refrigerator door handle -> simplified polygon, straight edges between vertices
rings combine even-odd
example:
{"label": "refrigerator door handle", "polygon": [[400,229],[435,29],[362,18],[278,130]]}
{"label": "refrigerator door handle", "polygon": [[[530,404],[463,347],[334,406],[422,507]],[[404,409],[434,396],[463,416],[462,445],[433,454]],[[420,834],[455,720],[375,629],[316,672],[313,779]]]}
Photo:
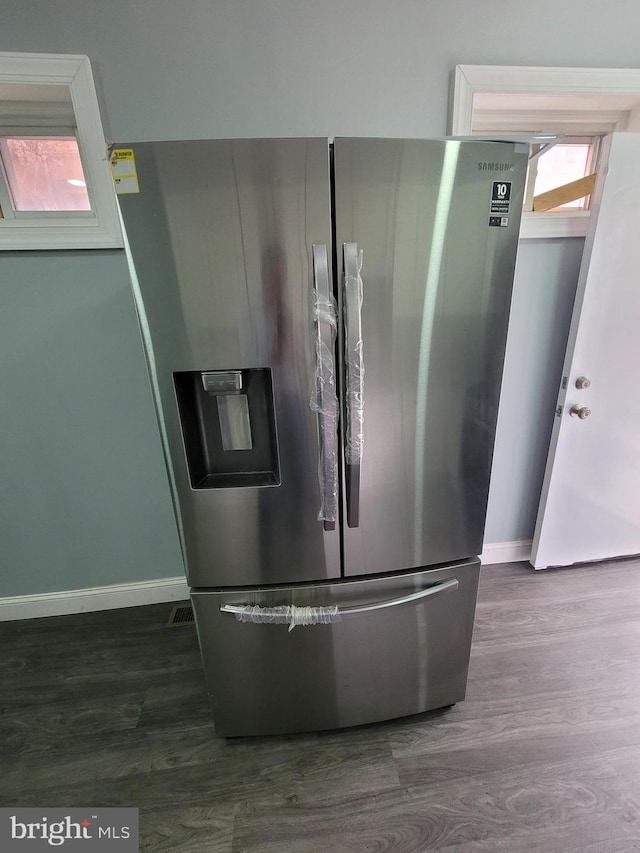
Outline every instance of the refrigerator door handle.
{"label": "refrigerator door handle", "polygon": [[337,330],[337,306],[330,289],[327,247],[323,244],[313,244],[314,305],[313,310],[316,337],[315,342],[316,353],[315,380],[310,405],[318,415],[319,447],[319,475],[321,491],[321,504],[317,519],[323,521],[325,530],[334,530],[338,511],[338,404],[335,373],[335,338]]}
{"label": "refrigerator door handle", "polygon": [[359,527],[360,470],[363,447],[364,416],[363,401],[363,384],[364,374],[361,307],[363,295],[363,284],[360,276],[361,258],[357,243],[343,243],[344,301],[346,396],[345,464],[346,482],[347,524],[350,528]]}
{"label": "refrigerator door handle", "polygon": [[[424,589],[396,598],[365,605],[335,609],[330,619],[319,619],[317,624],[324,624],[348,617],[418,602],[426,598],[457,590],[460,585],[456,577],[446,581],[434,584]],[[281,606],[264,607],[248,605],[225,604],[220,607],[220,612],[235,615],[241,615],[246,618],[241,621],[270,622],[275,623],[288,621],[291,617],[292,606]],[[321,611],[328,608],[316,608]]]}

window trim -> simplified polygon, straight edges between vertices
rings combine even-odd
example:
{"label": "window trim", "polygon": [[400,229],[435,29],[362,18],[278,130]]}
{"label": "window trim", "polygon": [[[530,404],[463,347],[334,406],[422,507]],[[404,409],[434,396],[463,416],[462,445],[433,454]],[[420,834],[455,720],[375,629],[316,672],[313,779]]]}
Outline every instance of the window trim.
{"label": "window trim", "polygon": [[76,123],[76,133],[86,181],[92,205],[92,214],[42,216],[0,219],[0,250],[121,248],[123,243],[116,198],[90,63],[88,56],[41,54],[0,53],[0,84],[22,83],[68,85]]}
{"label": "window trim", "polygon": [[[448,133],[454,136],[470,136],[472,132],[473,102],[475,93],[499,93],[576,96],[581,95],[601,96],[602,106],[586,113],[583,108],[565,111],[565,116],[573,115],[570,133],[589,132],[600,121],[599,133],[604,123],[609,131],[640,129],[640,69],[563,68],[559,67],[457,65],[453,72]],[[588,226],[589,210],[563,213],[523,213],[520,238],[573,237],[585,236]],[[606,96],[629,95],[638,99],[638,105],[626,115],[611,109]],[[524,121],[526,115],[521,111],[517,111]]]}

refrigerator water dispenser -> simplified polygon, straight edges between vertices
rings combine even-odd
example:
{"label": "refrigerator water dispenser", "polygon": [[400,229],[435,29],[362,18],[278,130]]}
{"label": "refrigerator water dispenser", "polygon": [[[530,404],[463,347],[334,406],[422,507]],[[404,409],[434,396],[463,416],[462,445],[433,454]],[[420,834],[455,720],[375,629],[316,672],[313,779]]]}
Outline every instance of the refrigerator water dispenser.
{"label": "refrigerator water dispenser", "polygon": [[174,373],[174,382],[191,485],[193,489],[225,488],[276,485],[280,483],[271,374],[271,370],[263,368],[219,371],[191,371]]}

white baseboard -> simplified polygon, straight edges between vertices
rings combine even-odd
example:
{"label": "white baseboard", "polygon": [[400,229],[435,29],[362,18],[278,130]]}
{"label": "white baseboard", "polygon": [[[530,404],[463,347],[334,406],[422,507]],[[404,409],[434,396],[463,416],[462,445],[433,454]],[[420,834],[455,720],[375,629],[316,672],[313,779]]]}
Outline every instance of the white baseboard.
{"label": "white baseboard", "polygon": [[[87,612],[185,600],[189,599],[189,588],[184,577],[174,577],[157,580],[40,594],[0,598],[0,622]],[[481,557],[482,565],[530,560],[532,539],[511,542],[485,544]]]}
{"label": "white baseboard", "polygon": [[480,562],[484,565],[512,562],[529,561],[531,556],[532,540],[520,540],[509,542],[484,544]]}
{"label": "white baseboard", "polygon": [[0,621],[6,621],[72,614],[166,602],[185,600],[189,598],[189,588],[184,576],[124,584],[49,593],[0,598]]}

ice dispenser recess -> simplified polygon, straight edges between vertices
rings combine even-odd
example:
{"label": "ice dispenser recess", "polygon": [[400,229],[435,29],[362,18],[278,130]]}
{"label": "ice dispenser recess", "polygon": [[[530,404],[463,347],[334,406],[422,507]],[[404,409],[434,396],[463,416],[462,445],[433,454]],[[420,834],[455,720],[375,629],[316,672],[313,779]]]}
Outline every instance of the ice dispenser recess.
{"label": "ice dispenser recess", "polygon": [[191,486],[195,489],[226,488],[276,485],[280,483],[271,372],[268,368],[217,371],[197,371],[175,372],[173,376]]}

